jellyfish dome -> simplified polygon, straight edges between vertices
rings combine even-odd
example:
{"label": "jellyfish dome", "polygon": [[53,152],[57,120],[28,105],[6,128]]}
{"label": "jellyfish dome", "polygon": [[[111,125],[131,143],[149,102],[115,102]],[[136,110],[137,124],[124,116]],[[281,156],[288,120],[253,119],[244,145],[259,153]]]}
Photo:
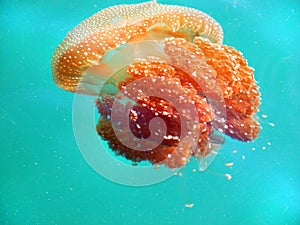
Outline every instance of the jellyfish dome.
{"label": "jellyfish dome", "polygon": [[152,1],[139,4],[114,6],[103,10],[85,20],[68,33],[53,55],[52,64],[53,81],[62,89],[77,93],[96,96],[95,105],[100,116],[95,130],[102,140],[106,141],[112,151],[135,163],[146,161],[156,165],[164,165],[170,168],[181,168],[193,157],[202,160],[214,156],[221,147],[225,135],[241,141],[250,141],[256,139],[261,128],[255,117],[260,101],[259,89],[254,78],[253,70],[248,64],[242,53],[232,47],[222,44],[223,32],[220,24],[207,14],[198,10],[186,7],[160,4]]}

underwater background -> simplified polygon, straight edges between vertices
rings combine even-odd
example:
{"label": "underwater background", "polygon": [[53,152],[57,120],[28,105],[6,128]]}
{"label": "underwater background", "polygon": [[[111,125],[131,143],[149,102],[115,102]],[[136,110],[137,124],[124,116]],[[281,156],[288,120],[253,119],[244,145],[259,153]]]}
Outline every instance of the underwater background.
{"label": "underwater background", "polygon": [[[125,186],[111,182],[98,174],[89,166],[80,153],[73,134],[72,121],[72,107],[74,95],[58,88],[52,81],[51,68],[51,58],[55,49],[65,36],[67,32],[80,22],[103,8],[126,3],[140,3],[141,1],[112,0],[108,1],[77,1],[63,0],[57,1],[1,0],[0,5],[0,85],[2,92],[0,98],[0,152],[0,223],[13,225],[22,224],[125,224],[129,225],[140,224],[147,225],[250,224],[300,224],[300,89],[300,2],[296,0],[251,1],[227,0],[188,0],[179,2],[174,0],[158,1],[165,4],[178,4],[202,10],[217,20],[222,26],[224,33],[224,44],[233,46],[242,52],[251,67],[255,68],[255,77],[260,87],[262,98],[259,115],[259,120],[263,128],[258,139],[249,143],[239,143],[226,138],[226,142],[213,164],[205,172],[192,172],[198,165],[193,159],[181,172],[182,176],[175,176],[161,183],[143,187]],[[225,173],[231,174],[232,180],[226,180]],[[229,162],[234,162],[232,168],[223,165]]]}

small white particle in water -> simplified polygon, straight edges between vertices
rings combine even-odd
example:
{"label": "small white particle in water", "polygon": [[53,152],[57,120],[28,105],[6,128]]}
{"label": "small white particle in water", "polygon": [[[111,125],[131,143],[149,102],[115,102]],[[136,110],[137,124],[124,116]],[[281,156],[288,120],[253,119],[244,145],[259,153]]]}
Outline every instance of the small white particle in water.
{"label": "small white particle in water", "polygon": [[232,162],[228,162],[230,163],[225,163],[225,166],[230,167],[234,165],[234,163]]}
{"label": "small white particle in water", "polygon": [[262,118],[267,118],[267,115],[266,114],[262,114]]}
{"label": "small white particle in water", "polygon": [[217,152],[213,150],[214,151],[211,151],[212,154],[217,155],[218,155],[218,152]]}
{"label": "small white particle in water", "polygon": [[224,174],[227,180],[231,180],[232,178],[233,177],[229,174]]}
{"label": "small white particle in water", "polygon": [[267,146],[268,144],[270,147],[271,143],[272,142],[267,142]]}
{"label": "small white particle in water", "polygon": [[160,167],[161,166],[157,164],[153,167],[156,169],[159,169]]}
{"label": "small white particle in water", "polygon": [[186,203],[184,206],[187,208],[192,208],[194,205],[194,203]]}
{"label": "small white particle in water", "polygon": [[196,172],[198,170],[194,169],[193,168],[192,172]]}
{"label": "small white particle in water", "polygon": [[262,150],[266,150],[266,147],[264,146],[263,145]]}
{"label": "small white particle in water", "polygon": [[182,176],[183,174],[180,172],[178,172],[178,176]]}
{"label": "small white particle in water", "polygon": [[255,148],[254,147],[250,150],[255,151]]}
{"label": "small white particle in water", "polygon": [[273,123],[269,123],[270,126],[273,127],[276,125]]}
{"label": "small white particle in water", "polygon": [[241,158],[242,158],[243,161],[245,158],[245,156],[243,154]]}
{"label": "small white particle in water", "polygon": [[235,154],[237,153],[237,150],[232,150],[232,153]]}

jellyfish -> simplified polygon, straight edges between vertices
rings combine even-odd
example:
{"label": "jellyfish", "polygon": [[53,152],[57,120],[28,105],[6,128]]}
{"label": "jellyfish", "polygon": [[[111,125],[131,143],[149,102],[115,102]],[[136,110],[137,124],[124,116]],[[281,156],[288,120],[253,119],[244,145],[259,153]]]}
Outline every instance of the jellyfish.
{"label": "jellyfish", "polygon": [[52,64],[53,81],[66,91],[95,96],[95,105],[99,114],[96,131],[102,140],[106,141],[112,151],[135,163],[147,161],[154,165],[164,165],[170,168],[181,168],[193,157],[200,161],[200,169],[208,166],[210,158],[214,158],[224,141],[224,135],[245,142],[254,140],[259,135],[260,127],[255,115],[260,104],[259,88],[254,78],[254,69],[250,67],[241,52],[230,46],[223,45],[223,32],[220,24],[207,14],[196,9],[181,6],[165,5],[153,1],[139,4],[119,5],[104,9],[82,22],[68,33],[53,55]]}

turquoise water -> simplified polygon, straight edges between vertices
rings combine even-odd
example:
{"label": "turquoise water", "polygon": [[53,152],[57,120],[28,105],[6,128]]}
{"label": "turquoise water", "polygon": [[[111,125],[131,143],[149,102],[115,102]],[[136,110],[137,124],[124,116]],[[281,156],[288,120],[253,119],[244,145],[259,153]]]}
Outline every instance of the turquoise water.
{"label": "turquoise water", "polygon": [[[103,178],[92,169],[83,158],[77,146],[72,127],[72,107],[74,95],[57,88],[52,81],[50,64],[53,52],[68,31],[81,21],[103,8],[124,3],[137,3],[138,1],[80,1],[5,1],[0,1],[0,45],[1,124],[0,139],[1,152],[0,165],[0,224],[145,224],[195,225],[202,224],[300,224],[300,156],[299,149],[300,129],[299,111],[300,77],[300,5],[299,1],[231,1],[227,0],[211,1],[184,1],[180,4],[199,9],[209,14],[222,24],[225,36],[224,43],[233,46],[243,52],[249,63],[256,70],[255,75],[261,88],[262,102],[259,115],[266,114],[267,118],[260,118],[263,128],[258,139],[253,143],[238,143],[228,139],[215,162],[204,172],[191,172],[197,166],[197,162],[190,162],[181,172],[183,176],[175,176],[161,183],[144,187],[133,187],[120,185]],[[224,163],[234,161],[232,169],[224,166]],[[160,3],[177,4],[175,0],[167,0]],[[233,176],[229,181],[224,177],[225,172]],[[185,207],[185,203],[194,203],[192,208]],[[236,150],[237,154],[232,154],[232,150]]]}

